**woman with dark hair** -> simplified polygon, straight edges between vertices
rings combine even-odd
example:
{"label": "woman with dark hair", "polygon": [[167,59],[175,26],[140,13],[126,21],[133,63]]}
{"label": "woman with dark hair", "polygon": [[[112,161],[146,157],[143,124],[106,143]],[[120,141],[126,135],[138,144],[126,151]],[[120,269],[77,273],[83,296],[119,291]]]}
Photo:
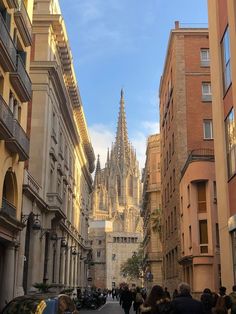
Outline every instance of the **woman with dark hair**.
{"label": "woman with dark hair", "polygon": [[204,288],[203,294],[201,296],[201,301],[203,305],[204,309],[204,313],[206,314],[210,314],[212,313],[212,309],[214,304],[214,299],[212,293],[210,289],[206,288],[205,290]]}
{"label": "woman with dark hair", "polygon": [[141,313],[145,313],[156,314],[166,313],[170,312],[171,308],[171,304],[170,299],[166,298],[162,287],[158,285],[154,285],[147,299],[140,307]]}

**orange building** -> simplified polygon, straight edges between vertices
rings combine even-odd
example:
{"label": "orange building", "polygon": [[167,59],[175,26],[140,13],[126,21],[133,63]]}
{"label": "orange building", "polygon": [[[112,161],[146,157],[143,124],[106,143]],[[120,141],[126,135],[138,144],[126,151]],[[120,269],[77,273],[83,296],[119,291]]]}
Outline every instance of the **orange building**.
{"label": "orange building", "polygon": [[236,4],[235,0],[208,0],[209,18],[209,31],[212,71],[211,69],[212,81],[214,134],[215,142],[216,175],[217,187],[217,197],[221,254],[221,261],[222,283],[230,291],[233,284],[236,284],[236,127],[235,120],[236,98]]}
{"label": "orange building", "polygon": [[144,221],[144,238],[143,242],[145,274],[144,279],[145,286],[149,288],[149,282],[150,280],[161,285],[162,283],[162,259],[161,228],[161,187],[160,164],[160,134],[149,135],[148,139],[146,153],[146,160],[142,178],[143,184],[143,193],[142,214]]}
{"label": "orange building", "polygon": [[[216,248],[216,235],[215,228],[217,221],[213,195],[214,177],[214,162],[212,120],[211,92],[208,33],[207,28],[182,28],[176,21],[175,28],[171,31],[163,73],[160,85],[160,116],[161,138],[161,169],[163,224],[163,251],[164,285],[173,290],[182,279],[190,283],[194,292],[200,292],[204,285],[209,283],[211,289],[217,286],[216,280],[206,282],[201,280],[208,273],[209,268],[212,275],[218,267],[218,263],[215,258]],[[204,209],[204,213],[200,215],[197,205],[198,185],[202,190],[202,196],[208,201]],[[201,249],[202,239],[200,230],[204,220],[204,232],[208,237],[207,248]],[[201,268],[201,264],[208,265]],[[214,222],[213,228],[210,221]],[[181,242],[184,236],[185,240]]]}

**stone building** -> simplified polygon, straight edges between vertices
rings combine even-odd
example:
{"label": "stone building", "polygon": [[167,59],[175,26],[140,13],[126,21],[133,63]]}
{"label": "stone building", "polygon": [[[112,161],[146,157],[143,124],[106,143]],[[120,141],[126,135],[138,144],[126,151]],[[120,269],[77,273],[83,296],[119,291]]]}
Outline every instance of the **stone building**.
{"label": "stone building", "polygon": [[[141,186],[139,168],[135,152],[128,139],[123,91],[122,89],[121,95],[119,116],[115,143],[113,144],[110,152],[108,151],[106,163],[104,169],[101,169],[99,157],[98,157],[91,202],[91,221],[89,231],[89,238],[91,242],[93,251],[93,265],[90,270],[93,275],[91,284],[103,288],[111,288],[128,279],[121,276],[120,271],[121,265],[138,250],[142,241],[142,219],[140,216],[141,192]],[[135,283],[138,281],[129,281]]]}
{"label": "stone building", "polygon": [[34,5],[33,20],[33,42],[31,56],[30,74],[32,82],[33,94],[28,113],[28,133],[30,137],[30,158],[25,171],[23,190],[23,198],[22,219],[26,226],[21,234],[21,240],[19,264],[24,270],[17,280],[22,292],[26,293],[32,290],[35,282],[51,284],[59,291],[65,288],[79,286],[83,287],[87,285],[87,254],[89,253],[88,238],[89,195],[92,189],[92,180],[91,173],[94,169],[94,155],[89,136],[73,65],[71,52],[64,22],[60,10],[58,1],[48,0],[36,0]]}
{"label": "stone building", "polygon": [[148,137],[146,153],[146,161],[142,179],[143,183],[143,192],[142,215],[144,223],[144,237],[143,241],[144,259],[144,280],[145,286],[149,288],[150,286],[149,282],[153,282],[162,285],[162,254],[161,231],[161,185],[160,162],[160,134],[155,134]]}
{"label": "stone building", "polygon": [[33,5],[33,1],[19,1],[1,0],[0,3],[0,310],[5,305],[5,301],[9,301],[18,294],[18,277],[21,271],[19,264],[21,258],[20,253],[20,232],[24,226],[21,221],[22,195],[22,189],[24,173],[24,163],[29,157],[29,140],[26,133],[27,115],[28,102],[32,99],[31,81],[28,74],[30,62],[30,52],[32,40],[32,25],[31,25]]}
{"label": "stone building", "polygon": [[177,287],[180,280],[184,280],[190,283],[194,292],[201,292],[206,286],[216,290],[219,284],[217,279],[219,266],[219,251],[217,237],[217,211],[215,200],[214,148],[212,126],[211,83],[210,76],[208,30],[203,28],[180,28],[178,21],[175,28],[171,31],[163,73],[160,85],[160,114],[161,136],[161,167],[163,226],[163,250],[164,284],[171,290]]}
{"label": "stone building", "polygon": [[222,284],[227,287],[227,291],[231,291],[232,285],[236,285],[236,185],[236,121],[235,117],[236,107],[236,38],[235,34],[236,26],[236,2],[233,0],[208,0],[209,30],[210,54],[211,58],[212,92],[213,97],[212,101],[213,115],[213,125],[215,144],[216,173],[217,191],[217,197],[219,225],[221,256],[221,274]]}

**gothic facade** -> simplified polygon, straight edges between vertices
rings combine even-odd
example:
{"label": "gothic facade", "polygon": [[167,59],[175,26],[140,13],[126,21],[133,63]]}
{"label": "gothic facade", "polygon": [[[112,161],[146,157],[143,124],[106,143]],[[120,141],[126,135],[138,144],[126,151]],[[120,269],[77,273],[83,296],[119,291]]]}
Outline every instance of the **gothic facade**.
{"label": "gothic facade", "polygon": [[143,224],[140,215],[141,193],[141,185],[139,167],[135,151],[128,138],[123,89],[121,95],[116,138],[110,151],[108,150],[106,163],[104,169],[101,169],[99,157],[98,157],[94,182],[94,188],[92,193],[91,202],[90,228],[89,237],[92,245],[93,253],[93,266],[90,267],[91,283],[96,286],[110,288],[128,280],[121,275],[120,270],[122,264],[130,257],[138,251],[142,240],[142,232]]}

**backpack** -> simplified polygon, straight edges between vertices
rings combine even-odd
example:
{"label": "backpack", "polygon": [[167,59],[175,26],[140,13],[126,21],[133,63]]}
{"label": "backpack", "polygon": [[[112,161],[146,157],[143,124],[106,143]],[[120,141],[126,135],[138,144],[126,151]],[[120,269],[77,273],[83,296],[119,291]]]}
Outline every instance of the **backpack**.
{"label": "backpack", "polygon": [[219,295],[218,296],[214,310],[215,313],[227,313],[227,309],[225,299],[226,295],[223,296]]}

